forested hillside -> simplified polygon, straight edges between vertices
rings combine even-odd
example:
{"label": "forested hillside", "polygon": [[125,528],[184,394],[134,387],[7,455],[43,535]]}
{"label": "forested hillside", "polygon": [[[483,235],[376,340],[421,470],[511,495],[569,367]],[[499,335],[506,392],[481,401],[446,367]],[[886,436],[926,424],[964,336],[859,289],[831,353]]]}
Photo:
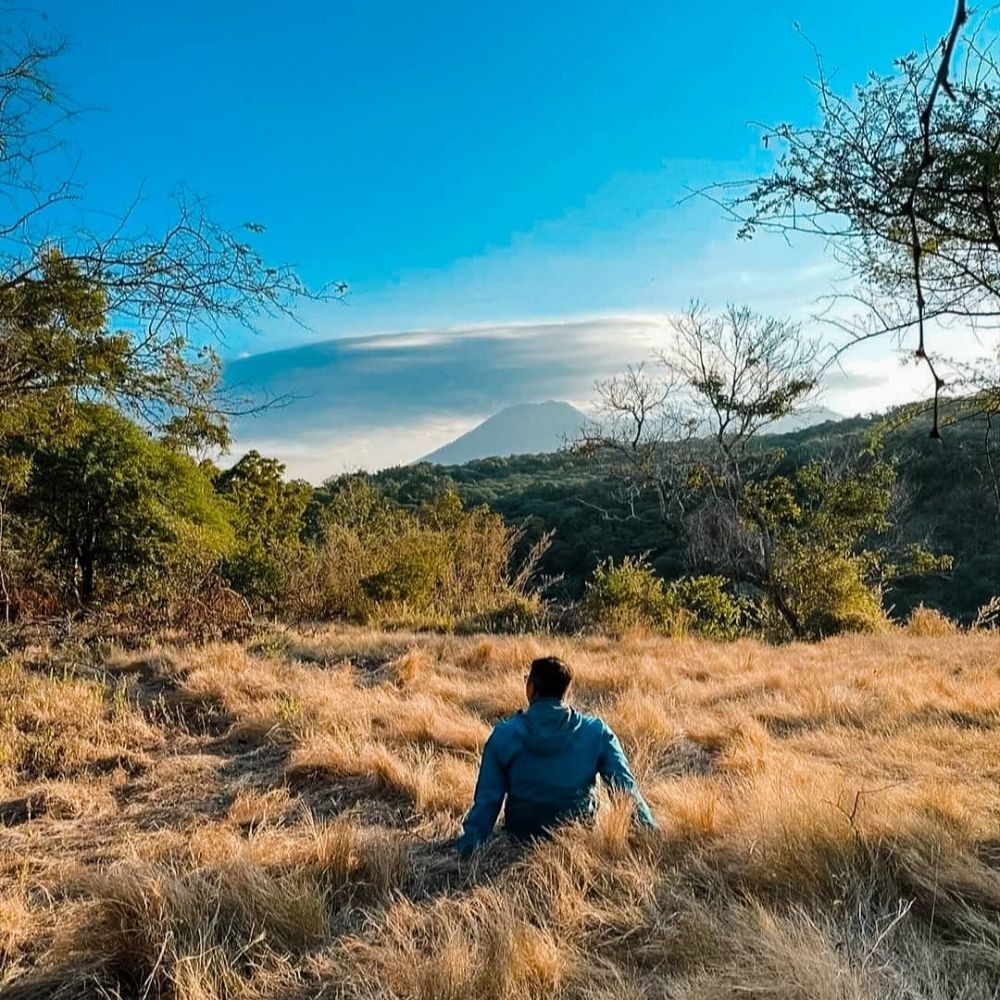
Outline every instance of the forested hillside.
{"label": "forested hillside", "polygon": [[[789,434],[768,436],[760,445],[785,453],[777,472],[789,473],[816,459],[827,460],[866,448],[874,435],[884,442],[886,454],[898,468],[900,496],[897,530],[906,541],[920,542],[955,559],[951,570],[898,581],[890,589],[888,602],[900,618],[921,602],[967,622],[1000,588],[1000,510],[991,465],[999,462],[984,418],[956,419],[944,429],[942,440],[930,439],[927,417],[894,414],[829,422]],[[487,459],[456,466],[421,465],[388,469],[373,477],[382,491],[404,504],[419,504],[451,485],[468,505],[485,504],[509,520],[527,525],[526,543],[551,530],[555,534],[540,567],[546,575],[561,578],[552,591],[559,596],[578,598],[595,567],[604,559],[647,553],[656,572],[669,579],[690,571],[676,526],[661,518],[656,498],[648,493],[629,499],[617,477],[587,457],[565,452]]]}

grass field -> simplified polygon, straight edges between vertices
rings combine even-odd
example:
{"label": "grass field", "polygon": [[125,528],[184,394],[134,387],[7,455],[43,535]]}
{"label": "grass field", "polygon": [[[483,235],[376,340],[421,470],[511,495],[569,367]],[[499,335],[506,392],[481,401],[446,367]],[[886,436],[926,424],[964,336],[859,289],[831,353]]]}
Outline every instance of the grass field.
{"label": "grass field", "polygon": [[[0,997],[234,998],[238,997],[631,998],[814,1000],[983,1000],[1000,996],[1000,636],[988,635],[846,637],[807,647],[653,639],[463,638],[330,630],[274,634],[243,646],[161,647],[142,652],[30,650],[0,668]],[[523,671],[532,657],[552,650],[575,664],[577,705],[601,712],[620,734],[662,830],[634,832],[625,802],[607,802],[595,828],[566,828],[550,843],[524,850],[498,838],[472,861],[461,861],[440,846],[457,832],[475,780],[478,752],[493,721],[521,707]]]}

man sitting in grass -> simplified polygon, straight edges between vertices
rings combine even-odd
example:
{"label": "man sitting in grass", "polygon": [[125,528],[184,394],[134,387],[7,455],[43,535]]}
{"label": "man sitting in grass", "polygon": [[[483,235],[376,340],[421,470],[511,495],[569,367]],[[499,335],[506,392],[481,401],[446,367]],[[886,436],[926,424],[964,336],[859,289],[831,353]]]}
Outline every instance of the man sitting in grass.
{"label": "man sitting in grass", "polygon": [[544,836],[559,824],[576,819],[594,817],[597,805],[597,776],[614,791],[627,793],[634,799],[636,816],[646,826],[657,827],[648,806],[639,791],[618,738],[601,719],[577,712],[564,702],[572,680],[571,667],[554,656],[534,660],[525,681],[528,708],[497,724],[485,745],[473,803],[454,848],[461,854],[471,853],[489,837],[506,798],[504,829],[518,840]]}

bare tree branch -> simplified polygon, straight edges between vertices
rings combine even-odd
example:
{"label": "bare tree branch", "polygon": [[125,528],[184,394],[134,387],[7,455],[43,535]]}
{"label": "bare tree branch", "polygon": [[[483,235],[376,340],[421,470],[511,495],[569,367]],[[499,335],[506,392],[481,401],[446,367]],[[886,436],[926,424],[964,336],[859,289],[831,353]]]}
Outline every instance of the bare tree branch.
{"label": "bare tree branch", "polygon": [[819,236],[855,283],[845,292],[834,292],[831,305],[859,308],[853,317],[828,307],[826,318],[848,334],[849,342],[913,333],[915,357],[926,365],[932,379],[934,414],[930,434],[940,437],[942,392],[945,388],[941,350],[931,351],[932,328],[953,325],[996,333],[1000,317],[1000,71],[989,43],[983,43],[984,23],[970,29],[966,0],[958,0],[948,33],[929,51],[900,58],[892,76],[872,75],[846,97],[834,91],[817,56],[818,123],[807,128],[788,124],[762,129],[765,145],[779,149],[774,169],[764,178],[743,183],[716,185],[697,193],[721,207],[739,226],[740,236],[749,237],[758,231]]}

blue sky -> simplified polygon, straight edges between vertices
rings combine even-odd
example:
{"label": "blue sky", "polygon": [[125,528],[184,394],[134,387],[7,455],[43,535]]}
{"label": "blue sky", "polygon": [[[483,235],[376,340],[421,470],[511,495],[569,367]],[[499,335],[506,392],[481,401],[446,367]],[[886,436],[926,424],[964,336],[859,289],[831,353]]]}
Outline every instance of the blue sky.
{"label": "blue sky", "polygon": [[230,358],[338,336],[670,312],[695,295],[717,305],[732,299],[806,318],[817,295],[828,291],[833,272],[819,245],[739,244],[731,226],[706,202],[677,203],[688,187],[762,171],[770,161],[748,119],[811,121],[814,101],[806,81],[816,63],[795,22],[823,52],[827,69],[845,86],[946,30],[952,10],[940,1],[683,4],[656,2],[451,3],[339,2],[129,4],[59,0],[45,6],[51,25],[68,39],[57,76],[77,104],[89,109],[72,132],[90,205],[115,212],[143,188],[142,212],[156,224],[165,195],[182,184],[205,198],[216,217],[233,224],[255,219],[268,227],[261,247],[273,258],[296,261],[308,282],[348,281],[349,304],[306,308],[307,330],[275,321],[254,338],[234,330],[223,350]]}

